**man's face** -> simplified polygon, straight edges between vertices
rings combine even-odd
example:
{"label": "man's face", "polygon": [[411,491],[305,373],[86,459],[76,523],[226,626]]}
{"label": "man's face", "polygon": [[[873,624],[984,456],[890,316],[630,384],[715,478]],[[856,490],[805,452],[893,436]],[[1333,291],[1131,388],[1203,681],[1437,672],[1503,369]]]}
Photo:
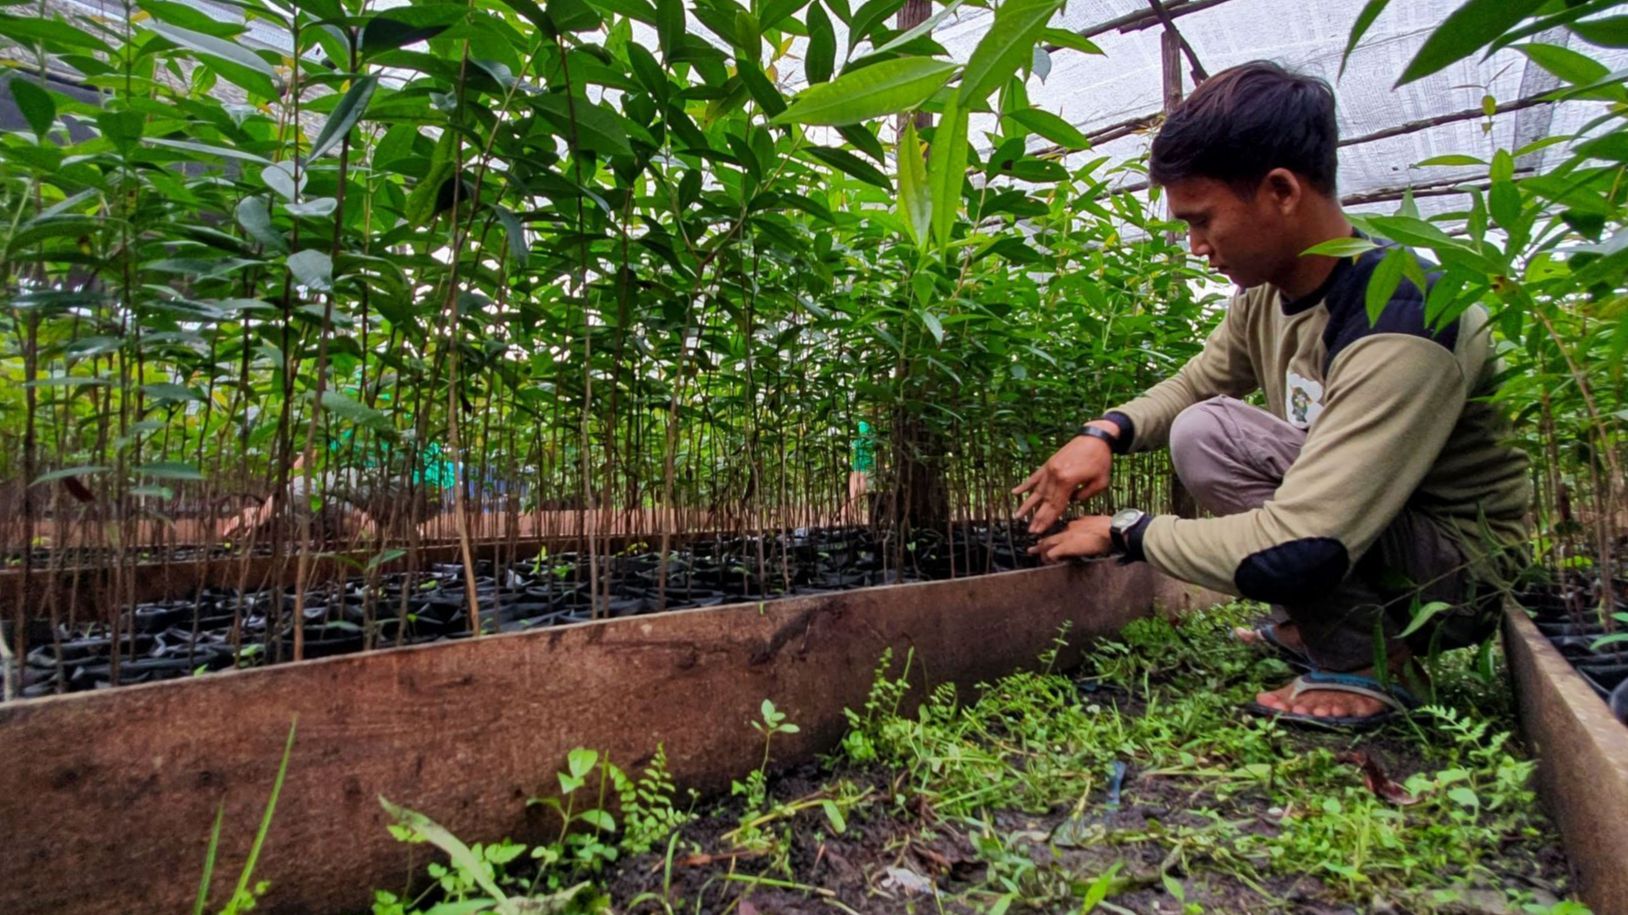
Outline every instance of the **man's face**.
{"label": "man's face", "polygon": [[[1169,183],[1165,188],[1172,217],[1187,223],[1190,248],[1194,255],[1205,258],[1212,268],[1240,287],[1252,287],[1284,275],[1287,232],[1286,213],[1266,180],[1251,196],[1242,196],[1229,184],[1209,178],[1189,178]],[[1286,260],[1292,265],[1294,252],[1290,251]]]}

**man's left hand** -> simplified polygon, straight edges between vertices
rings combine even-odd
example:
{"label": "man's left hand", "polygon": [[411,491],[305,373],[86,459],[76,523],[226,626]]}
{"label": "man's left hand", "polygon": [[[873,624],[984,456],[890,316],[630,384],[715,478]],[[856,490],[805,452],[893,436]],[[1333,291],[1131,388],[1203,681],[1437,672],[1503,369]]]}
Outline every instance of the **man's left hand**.
{"label": "man's left hand", "polygon": [[1043,538],[1027,551],[1031,554],[1039,556],[1043,562],[1054,563],[1070,557],[1093,557],[1107,555],[1111,549],[1110,517],[1105,515],[1082,517],[1071,522],[1063,532]]}

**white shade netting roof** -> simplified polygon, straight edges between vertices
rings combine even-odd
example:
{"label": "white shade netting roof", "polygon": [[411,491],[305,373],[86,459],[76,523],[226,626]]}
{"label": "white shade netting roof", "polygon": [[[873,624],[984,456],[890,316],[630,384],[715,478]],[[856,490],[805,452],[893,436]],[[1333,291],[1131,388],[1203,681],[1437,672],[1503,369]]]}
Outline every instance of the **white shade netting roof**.
{"label": "white shade netting roof", "polygon": [[[1362,4],[1351,0],[1228,0],[1210,5],[1165,2],[1174,24],[1208,74],[1253,60],[1266,59],[1327,80],[1335,87],[1341,142],[1413,123],[1480,109],[1488,95],[1500,106],[1535,98],[1560,87],[1562,83],[1518,51],[1506,48],[1483,59],[1479,54],[1399,89],[1392,86],[1429,35],[1464,0],[1408,0],[1391,3],[1368,30],[1341,71],[1342,57]],[[1463,208],[1463,194],[1447,193],[1453,183],[1485,179],[1486,170],[1472,165],[1416,167],[1419,162],[1447,154],[1466,154],[1486,159],[1498,148],[1516,150],[1541,138],[1575,133],[1606,109],[1598,102],[1570,101],[1534,105],[1489,117],[1479,115],[1341,147],[1339,189],[1346,199],[1367,197],[1406,187],[1422,188],[1415,202],[1425,215]],[[1092,55],[1065,48],[1050,52],[1050,73],[1028,77],[1030,104],[1061,116],[1088,134],[1162,111],[1164,88],[1161,24],[1157,20],[1096,32],[1102,24],[1150,12],[1148,0],[1072,0],[1051,24],[1089,36],[1104,54]],[[964,63],[993,20],[992,10],[961,8],[941,21],[932,34],[956,61]],[[1153,132],[1146,128],[1065,158],[1071,167],[1105,155],[1115,163],[1144,155]],[[1517,161],[1518,173],[1538,173],[1568,154],[1565,145],[1541,149]],[[1587,47],[1581,49],[1613,71],[1628,67],[1628,51]],[[995,129],[993,115],[974,116],[971,135],[979,139]],[[1351,204],[1352,210],[1392,211],[1397,205],[1394,199]],[[1533,39],[1567,47],[1571,33],[1557,28]],[[1185,57],[1180,65],[1185,94],[1194,87],[1191,69]],[[797,73],[784,83],[789,90],[802,82]],[[1120,183],[1138,183],[1138,175],[1126,174]],[[846,39],[838,22],[839,45]]]}
{"label": "white shade netting roof", "polygon": [[[1604,111],[1604,103],[1584,101],[1532,104],[1488,117],[1482,114],[1420,128],[1417,123],[1481,109],[1487,96],[1501,106],[1534,99],[1562,85],[1518,50],[1505,49],[1483,58],[1478,54],[1401,88],[1392,85],[1429,35],[1464,0],[1400,0],[1390,3],[1371,26],[1342,69],[1342,56],[1362,4],[1353,0],[1164,0],[1164,8],[1204,69],[1211,74],[1250,60],[1267,59],[1329,81],[1336,90],[1341,148],[1338,188],[1352,210],[1394,211],[1400,188],[1416,188],[1416,204],[1425,216],[1462,209],[1466,198],[1453,187],[1485,179],[1485,169],[1474,165],[1418,166],[1432,157],[1459,153],[1488,159],[1495,149],[1517,150],[1542,138],[1575,133]],[[1087,35],[1102,51],[1101,56],[1058,47],[1026,82],[1031,105],[1062,116],[1087,134],[1160,114],[1164,99],[1163,28],[1146,0],[1071,0],[1052,22],[1053,27]],[[965,62],[994,19],[992,9],[959,6],[939,20],[931,33],[956,62]],[[1130,130],[1063,158],[1068,167],[1106,156],[1110,165],[1145,155],[1154,127]],[[798,38],[778,71],[780,87],[789,95],[804,87],[801,58],[806,42]],[[1517,161],[1517,175],[1539,173],[1568,154],[1565,144],[1534,151]],[[246,42],[287,50],[289,37],[261,20],[250,20]],[[1613,71],[1628,68],[1628,50],[1586,46],[1581,49]],[[50,0],[53,6],[82,15],[109,15],[108,4],[99,0]],[[970,135],[986,153],[996,124],[993,114],[973,115]],[[184,0],[223,18],[243,19],[241,10],[227,3]],[[839,60],[864,55],[865,46],[849,52],[845,25],[834,18]],[[1566,47],[1572,40],[1571,33],[1558,28],[1533,39]],[[1195,84],[1186,58],[1179,62],[1184,94]],[[726,48],[692,14],[688,28]],[[636,38],[654,45],[655,29],[635,22]],[[1363,140],[1367,135],[1407,126],[1417,129],[1380,139]],[[1115,179],[1118,186],[1140,185],[1141,176],[1128,172]],[[376,9],[412,5],[405,0],[380,0]],[[833,132],[819,131],[823,141],[840,142]],[[928,15],[940,13],[946,4],[934,3]]]}

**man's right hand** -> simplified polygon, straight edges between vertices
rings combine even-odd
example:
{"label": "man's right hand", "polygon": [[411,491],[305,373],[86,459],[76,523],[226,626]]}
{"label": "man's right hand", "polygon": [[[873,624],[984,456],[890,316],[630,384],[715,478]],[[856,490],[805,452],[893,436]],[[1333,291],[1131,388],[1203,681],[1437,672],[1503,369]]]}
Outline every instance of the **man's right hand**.
{"label": "man's right hand", "polygon": [[[1028,495],[1017,512],[1019,518],[1033,513],[1028,530],[1036,535],[1050,528],[1065,511],[1070,500],[1085,500],[1105,490],[1111,478],[1112,453],[1107,443],[1089,436],[1076,436],[1020,485],[1012,490],[1013,495]],[[1104,430],[1117,437],[1119,429],[1112,421],[1098,420],[1087,424]]]}

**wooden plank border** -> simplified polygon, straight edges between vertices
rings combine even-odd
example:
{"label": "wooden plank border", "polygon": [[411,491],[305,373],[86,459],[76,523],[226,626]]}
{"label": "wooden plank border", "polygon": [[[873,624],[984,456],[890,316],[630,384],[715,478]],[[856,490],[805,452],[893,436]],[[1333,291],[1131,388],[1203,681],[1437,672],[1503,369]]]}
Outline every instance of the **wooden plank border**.
{"label": "wooden plank border", "polygon": [[422,810],[468,840],[536,839],[545,822],[525,798],[548,791],[570,748],[600,748],[622,766],[638,765],[661,743],[678,783],[710,792],[757,765],[762,744],[749,725],[764,697],[774,701],[802,731],[775,744],[776,763],[790,764],[832,747],[844,730],[843,708],[861,706],[882,649],[913,650],[922,684],[972,684],[1032,663],[1067,621],[1076,647],[1162,605],[1182,609],[1216,599],[1163,578],[1146,566],[1099,562],[598,622],[27,701],[0,708],[0,836],[0,912],[121,913],[136,899],[148,911],[180,911],[190,904],[217,804],[226,809],[216,892],[225,894],[258,822],[292,717],[300,722],[286,783],[257,875],[273,884],[259,911],[275,913],[353,911],[367,906],[370,887],[398,887],[422,866],[426,851],[390,839],[377,796]]}
{"label": "wooden plank border", "polygon": [[1539,793],[1559,827],[1580,898],[1598,913],[1628,912],[1628,732],[1570,664],[1539,631],[1521,608],[1512,604],[1506,607],[1504,637],[1522,728],[1538,759],[1537,782]]}

